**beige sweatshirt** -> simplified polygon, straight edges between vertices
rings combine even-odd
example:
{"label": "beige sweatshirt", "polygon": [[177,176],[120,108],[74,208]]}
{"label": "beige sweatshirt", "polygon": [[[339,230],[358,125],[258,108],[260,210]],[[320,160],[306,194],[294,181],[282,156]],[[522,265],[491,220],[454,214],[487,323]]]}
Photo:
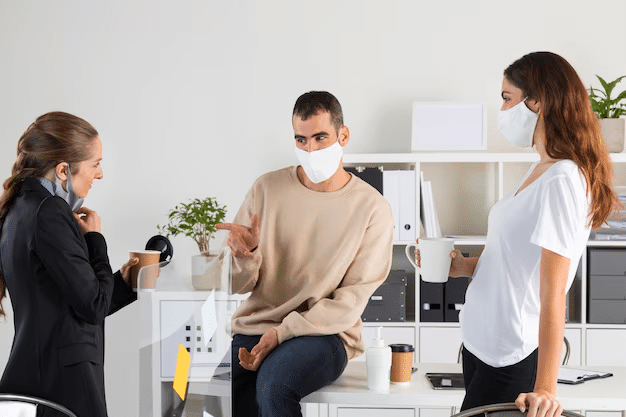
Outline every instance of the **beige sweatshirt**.
{"label": "beige sweatshirt", "polygon": [[364,345],[361,339],[362,323],[360,317],[371,295],[387,277],[391,266],[393,230],[393,221],[390,206],[381,194],[368,184],[355,176],[340,190],[333,192],[319,192],[308,189],[297,179],[296,166],[264,174],[256,181],[247,195],[234,221],[249,226],[251,215],[258,212],[260,219],[260,242],[253,258],[233,258],[233,293],[252,293],[233,316],[233,333],[259,335],[271,328],[276,328],[280,343],[297,336],[338,334],[342,340],[350,359],[364,353]]}

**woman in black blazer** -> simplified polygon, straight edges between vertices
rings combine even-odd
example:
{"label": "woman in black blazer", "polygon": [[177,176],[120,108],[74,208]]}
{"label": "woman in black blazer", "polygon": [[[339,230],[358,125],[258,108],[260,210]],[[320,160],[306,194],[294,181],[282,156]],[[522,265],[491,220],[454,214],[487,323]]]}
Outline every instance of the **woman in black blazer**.
{"label": "woman in black blazer", "polygon": [[[109,263],[105,239],[100,233],[100,219],[97,213],[81,206],[94,180],[102,178],[102,145],[96,130],[84,120],[66,113],[54,112],[40,116],[27,130],[18,141],[18,155],[10,177],[4,182],[4,191],[0,199],[0,302],[8,289],[13,306],[15,335],[9,359],[0,382],[0,392],[31,395],[61,404],[81,417],[106,417],[103,368],[104,354],[104,318],[135,300],[137,295],[128,284],[129,266],[138,262],[134,258],[113,274]],[[0,315],[5,315],[1,304]]]}

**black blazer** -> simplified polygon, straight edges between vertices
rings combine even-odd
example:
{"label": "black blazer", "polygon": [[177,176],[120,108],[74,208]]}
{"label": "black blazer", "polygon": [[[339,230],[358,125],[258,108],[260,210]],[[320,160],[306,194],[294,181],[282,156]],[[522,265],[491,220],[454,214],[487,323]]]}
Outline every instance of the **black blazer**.
{"label": "black blazer", "polygon": [[104,357],[104,318],[136,299],[136,294],[123,280],[119,272],[113,274],[108,259],[105,238],[99,233],[83,234],[67,203],[59,197],[53,196],[34,177],[25,180],[15,201],[8,213],[0,235],[0,268],[3,272],[14,313],[15,335],[9,359],[0,382],[0,392],[32,395],[56,402],[70,409],[80,417],[106,416],[103,367]]}

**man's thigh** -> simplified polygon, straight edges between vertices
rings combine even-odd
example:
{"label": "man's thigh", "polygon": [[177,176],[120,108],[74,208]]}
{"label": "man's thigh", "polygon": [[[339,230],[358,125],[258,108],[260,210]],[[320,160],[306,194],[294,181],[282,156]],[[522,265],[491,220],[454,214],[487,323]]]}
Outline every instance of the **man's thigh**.
{"label": "man's thigh", "polygon": [[326,336],[303,336],[290,339],[277,346],[277,348],[265,358],[259,369],[259,374],[257,380],[257,391],[259,386],[268,387],[277,384],[287,389],[300,398],[331,383],[341,375],[347,364],[347,355],[341,339],[336,335]]}

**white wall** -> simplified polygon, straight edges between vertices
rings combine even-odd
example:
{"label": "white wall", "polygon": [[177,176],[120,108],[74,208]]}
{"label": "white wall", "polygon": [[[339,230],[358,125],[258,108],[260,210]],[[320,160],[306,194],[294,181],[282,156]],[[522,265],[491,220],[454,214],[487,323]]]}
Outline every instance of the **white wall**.
{"label": "white wall", "polygon": [[[100,212],[113,266],[121,265],[129,249],[142,247],[175,204],[193,197],[213,196],[228,207],[231,220],[252,181],[263,172],[295,163],[290,117],[294,101],[301,93],[314,89],[331,90],[341,101],[353,137],[346,152],[410,152],[411,102],[417,100],[474,100],[488,103],[489,150],[511,150],[496,130],[496,115],[500,105],[499,91],[503,69],[522,54],[536,50],[551,50],[564,56],[578,71],[586,85],[595,84],[594,73],[610,79],[626,74],[626,56],[623,45],[626,2],[619,0],[529,0],[517,3],[494,0],[417,1],[413,0],[273,1],[110,0],[102,3],[74,0],[0,0],[0,179],[8,178],[19,136],[36,117],[51,110],[65,110],[85,118],[99,130],[104,148],[104,179],[95,185],[85,204]],[[138,343],[135,305],[107,319],[107,394],[111,416],[133,416],[137,402],[138,369],[133,358]],[[176,252],[174,267],[183,275],[190,273],[189,256],[196,252],[192,241],[174,237]],[[12,323],[0,323],[0,370],[5,364],[12,337]]]}

